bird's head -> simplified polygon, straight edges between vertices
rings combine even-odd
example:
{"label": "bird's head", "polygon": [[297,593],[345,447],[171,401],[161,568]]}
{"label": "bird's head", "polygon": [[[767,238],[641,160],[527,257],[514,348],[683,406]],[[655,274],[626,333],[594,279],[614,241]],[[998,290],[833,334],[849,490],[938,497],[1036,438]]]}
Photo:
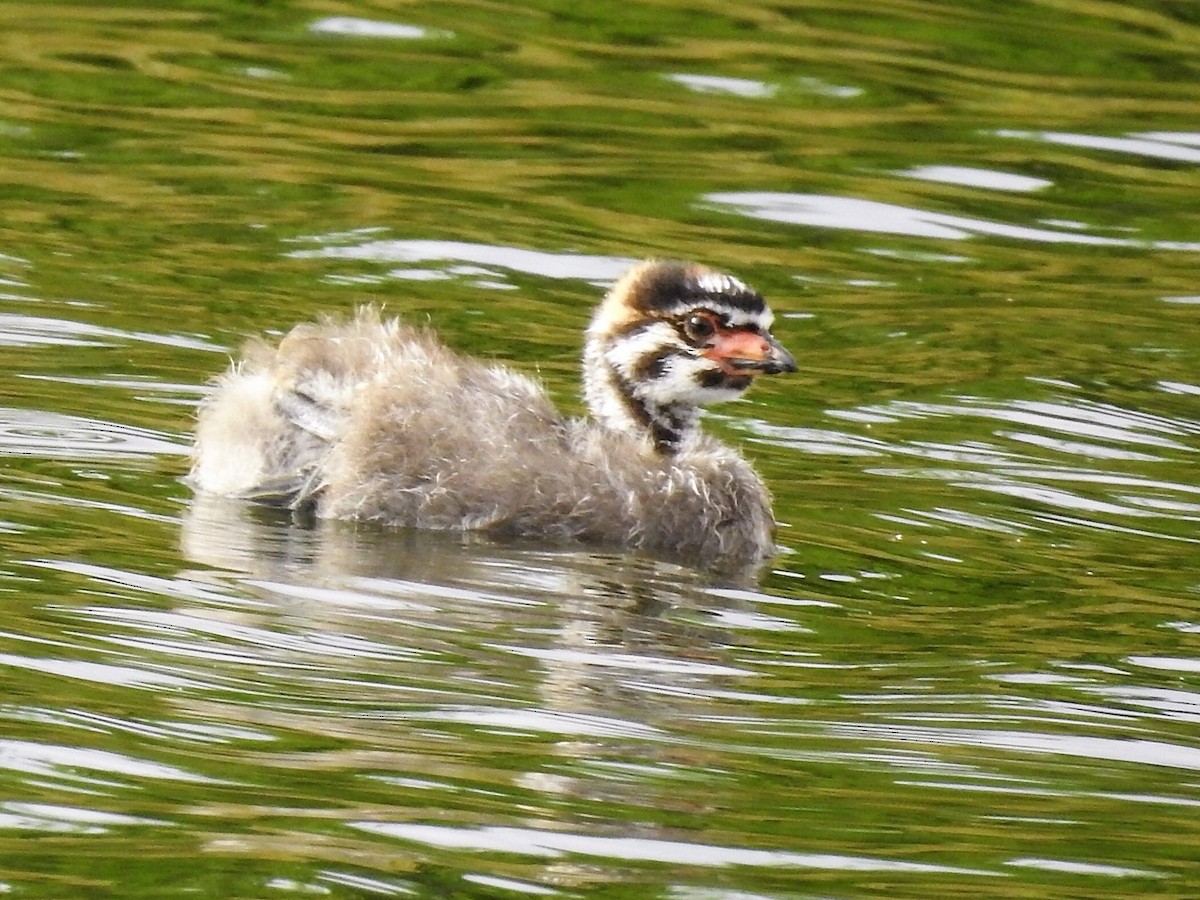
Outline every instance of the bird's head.
{"label": "bird's head", "polygon": [[648,432],[656,448],[670,453],[695,426],[698,406],[739,398],[759,375],[797,371],[796,361],[770,333],[773,316],[761,294],[729,275],[695,263],[652,261],[637,265],[614,285],[598,308],[589,327],[585,355],[585,394],[593,414],[607,425],[629,431]]}

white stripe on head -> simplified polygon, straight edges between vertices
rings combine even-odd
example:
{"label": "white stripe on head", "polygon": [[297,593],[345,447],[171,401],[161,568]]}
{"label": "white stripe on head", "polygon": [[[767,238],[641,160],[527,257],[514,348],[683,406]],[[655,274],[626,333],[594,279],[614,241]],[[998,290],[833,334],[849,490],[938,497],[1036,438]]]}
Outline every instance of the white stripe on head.
{"label": "white stripe on head", "polygon": [[648,357],[675,348],[686,349],[673,324],[664,320],[657,320],[629,334],[612,341],[604,354],[609,363],[615,367],[626,380],[635,381],[638,369]]}
{"label": "white stripe on head", "polygon": [[752,293],[751,289],[745,284],[736,278],[723,272],[709,270],[701,273],[695,279],[695,284],[705,293],[717,295],[728,293]]}
{"label": "white stripe on head", "polygon": [[708,298],[697,301],[681,302],[664,311],[664,315],[673,318],[680,318],[694,311],[706,310],[718,315],[727,327],[736,328],[753,328],[765,332],[769,331],[775,318],[768,308],[755,311],[748,311],[724,302],[719,298]]}

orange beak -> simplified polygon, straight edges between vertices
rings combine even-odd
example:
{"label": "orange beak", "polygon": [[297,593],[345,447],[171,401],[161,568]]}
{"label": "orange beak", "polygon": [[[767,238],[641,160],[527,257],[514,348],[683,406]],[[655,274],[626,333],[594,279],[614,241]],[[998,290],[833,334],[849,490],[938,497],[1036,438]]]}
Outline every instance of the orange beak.
{"label": "orange beak", "polygon": [[712,339],[710,346],[704,350],[703,355],[719,364],[722,370],[731,375],[742,375],[775,374],[797,371],[797,365],[793,356],[771,335],[743,329],[718,329]]}

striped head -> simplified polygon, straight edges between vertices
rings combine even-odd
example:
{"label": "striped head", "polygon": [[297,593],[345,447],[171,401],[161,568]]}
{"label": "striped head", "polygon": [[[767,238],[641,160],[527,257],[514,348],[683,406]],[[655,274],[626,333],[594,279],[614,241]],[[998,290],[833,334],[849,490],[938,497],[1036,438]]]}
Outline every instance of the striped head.
{"label": "striped head", "polygon": [[668,454],[678,448],[697,425],[699,406],[739,398],[758,375],[797,371],[795,360],[769,333],[773,317],[761,295],[734,277],[697,264],[650,260],[635,267],[616,283],[599,306],[588,329],[584,360],[584,393],[593,415],[609,427],[647,435],[657,449]]}

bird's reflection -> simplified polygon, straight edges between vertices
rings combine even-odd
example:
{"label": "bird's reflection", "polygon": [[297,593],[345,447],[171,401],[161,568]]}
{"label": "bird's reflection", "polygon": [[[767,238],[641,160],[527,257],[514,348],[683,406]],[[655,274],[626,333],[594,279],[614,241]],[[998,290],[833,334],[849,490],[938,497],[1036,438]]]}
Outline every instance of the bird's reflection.
{"label": "bird's reflection", "polygon": [[532,541],[495,540],[478,533],[379,528],[336,521],[301,519],[286,511],[211,495],[197,494],[183,517],[181,544],[185,557],[198,564],[264,578],[284,580],[391,579],[435,587],[484,590],[489,593],[532,591],[535,597],[554,592],[562,602],[585,597],[592,605],[616,608],[651,619],[683,603],[704,605],[713,603],[712,587],[745,586],[752,580],[750,573],[712,575],[684,565],[620,553],[606,553],[574,546],[547,547]]}
{"label": "bird's reflection", "polygon": [[[346,637],[342,647],[358,641],[410,653],[380,663],[344,658],[295,658],[298,667],[319,670],[314,689],[299,673],[269,687],[282,695],[254,705],[253,722],[315,731],[386,755],[398,784],[417,773],[454,791],[453,785],[493,778],[491,789],[542,796],[527,824],[542,829],[562,799],[628,804],[633,809],[697,809],[706,801],[672,789],[694,767],[701,769],[711,749],[695,744],[694,724],[746,715],[727,699],[757,674],[738,660],[737,635],[720,626],[721,614],[752,604],[734,591],[714,590],[712,579],[681,566],[628,556],[496,542],[470,535],[421,531],[386,531],[331,522],[296,523],[287,515],[231,500],[199,496],[185,516],[182,538],[185,555],[200,568],[187,577],[216,577],[249,590],[281,612],[272,627]],[[491,760],[513,754],[520,747],[521,765],[497,769]],[[394,816],[372,809],[379,822],[405,818],[400,796]]]}
{"label": "bird's reflection", "polygon": [[451,642],[456,655],[477,656],[475,664],[499,667],[495,677],[503,681],[515,660],[526,679],[531,666],[540,669],[539,704],[576,713],[625,714],[672,693],[703,698],[707,681],[734,676],[737,667],[727,661],[738,640],[719,622],[731,609],[751,606],[743,591],[721,591],[710,577],[681,566],[648,559],[581,550],[499,542],[471,534],[371,528],[327,521],[297,523],[284,513],[224,498],[197,496],[184,518],[181,547],[192,562],[237,574],[197,571],[187,575],[200,581],[217,577],[237,583],[307,630],[333,629],[441,654]]}

